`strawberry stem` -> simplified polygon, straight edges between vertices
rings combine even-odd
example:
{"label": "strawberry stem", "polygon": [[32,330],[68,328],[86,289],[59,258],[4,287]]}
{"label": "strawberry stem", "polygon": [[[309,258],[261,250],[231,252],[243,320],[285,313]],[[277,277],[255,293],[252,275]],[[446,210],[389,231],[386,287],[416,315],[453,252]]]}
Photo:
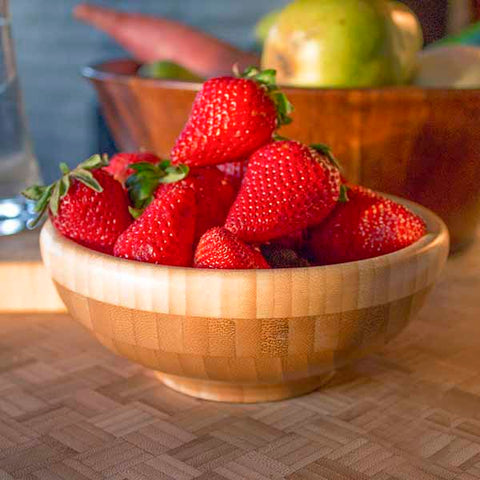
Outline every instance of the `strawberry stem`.
{"label": "strawberry stem", "polygon": [[71,185],[71,180],[75,179],[97,192],[101,192],[103,189],[90,171],[107,166],[109,162],[108,156],[95,155],[81,163],[75,169],[70,170],[66,163],[62,162],[59,166],[62,176],[56,181],[49,185],[43,186],[35,185],[24,190],[22,193],[25,197],[35,202],[34,210],[38,215],[28,223],[28,228],[33,229],[38,225],[49,208],[54,217],[58,214],[60,202],[67,194]]}
{"label": "strawberry stem", "polygon": [[329,160],[331,164],[339,170],[342,170],[340,163],[334,155],[331,148],[332,147],[330,147],[324,144],[319,143],[315,144],[311,144],[310,147],[321,154],[325,156]]}
{"label": "strawberry stem", "polygon": [[152,201],[156,190],[160,184],[175,183],[184,179],[189,174],[189,167],[182,164],[176,165],[172,165],[170,160],[165,160],[155,164],[143,162],[128,165],[135,172],[129,176],[126,182],[126,186],[133,206],[133,215],[136,219]]}
{"label": "strawberry stem", "polygon": [[340,203],[347,203],[349,200],[348,193],[349,189],[347,185],[343,184],[340,187],[340,193],[338,201]]}
{"label": "strawberry stem", "polygon": [[61,170],[64,175],[68,174],[70,170],[67,164],[63,162],[62,161],[59,165],[60,170]]}
{"label": "strawberry stem", "polygon": [[284,93],[280,91],[280,90],[276,83],[276,70],[272,69],[261,70],[258,68],[253,66],[246,68],[244,72],[240,74],[236,64],[234,67],[234,74],[238,77],[253,80],[262,86],[267,92],[275,105],[277,113],[277,129],[284,125],[289,125],[292,121],[290,115],[293,111],[293,106]]}

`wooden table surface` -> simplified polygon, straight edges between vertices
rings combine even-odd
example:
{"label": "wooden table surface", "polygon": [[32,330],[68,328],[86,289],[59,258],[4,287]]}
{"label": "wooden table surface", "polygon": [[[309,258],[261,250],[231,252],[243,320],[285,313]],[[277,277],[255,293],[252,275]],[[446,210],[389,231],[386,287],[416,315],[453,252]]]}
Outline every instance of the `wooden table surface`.
{"label": "wooden table surface", "polygon": [[394,480],[467,480],[480,479],[480,238],[469,251],[450,260],[445,274],[420,315],[408,330],[381,354],[368,358],[337,374],[329,387],[304,397],[278,403],[254,405],[215,404],[183,396],[159,384],[149,371],[111,355],[66,315],[51,313],[36,314],[14,313],[0,315],[0,480],[20,479],[37,480],[93,480],[97,479],[142,480],[174,479],[229,480],[289,479],[294,480]]}
{"label": "wooden table surface", "polygon": [[11,236],[1,237],[0,244],[0,311],[19,312],[25,312],[66,311],[56,291],[51,280],[41,261],[39,247],[39,229],[32,231],[27,231]]}

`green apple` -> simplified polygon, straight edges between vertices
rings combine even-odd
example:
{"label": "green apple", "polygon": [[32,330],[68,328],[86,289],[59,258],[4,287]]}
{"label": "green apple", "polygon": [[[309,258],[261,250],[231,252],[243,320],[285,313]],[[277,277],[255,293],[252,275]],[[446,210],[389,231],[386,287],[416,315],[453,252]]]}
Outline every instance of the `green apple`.
{"label": "green apple", "polygon": [[279,14],[266,39],[262,57],[262,67],[276,69],[278,83],[285,85],[320,87],[368,87],[400,84],[409,82],[414,72],[416,56],[423,43],[421,28],[416,16],[403,4],[386,0],[295,0]]}

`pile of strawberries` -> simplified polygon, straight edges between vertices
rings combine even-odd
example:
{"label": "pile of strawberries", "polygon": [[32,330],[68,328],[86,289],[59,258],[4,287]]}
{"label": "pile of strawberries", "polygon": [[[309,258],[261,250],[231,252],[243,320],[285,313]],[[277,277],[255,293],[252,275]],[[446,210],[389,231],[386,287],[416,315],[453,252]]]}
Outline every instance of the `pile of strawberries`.
{"label": "pile of strawberries", "polygon": [[324,145],[304,145],[297,141],[280,138],[275,134],[279,127],[290,122],[291,105],[275,84],[275,72],[250,68],[242,76],[214,78],[206,82],[196,98],[190,116],[171,153],[171,160],[162,160],[150,153],[121,153],[110,159],[96,155],[71,170],[64,164],[60,165],[62,177],[49,186],[34,186],[24,192],[25,196],[36,201],[37,222],[47,210],[52,222],[61,234],[86,247],[127,259],[164,265],[227,269],[258,269],[333,264],[369,258],[399,250],[415,242],[426,233],[425,222],[404,207],[365,188],[344,183],[331,151]]}

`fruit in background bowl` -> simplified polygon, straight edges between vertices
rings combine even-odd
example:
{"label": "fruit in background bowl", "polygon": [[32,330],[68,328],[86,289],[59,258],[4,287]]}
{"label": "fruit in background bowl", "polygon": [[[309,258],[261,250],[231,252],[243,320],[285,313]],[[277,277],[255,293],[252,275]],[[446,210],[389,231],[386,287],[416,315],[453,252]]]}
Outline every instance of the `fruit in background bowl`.
{"label": "fruit in background bowl", "polygon": [[456,88],[460,89],[477,88],[480,84],[480,48],[472,46],[452,45],[448,45],[428,48],[421,52],[418,57],[418,65],[414,80],[415,85],[427,87],[446,88]]}
{"label": "fruit in background bowl", "polygon": [[385,0],[295,0],[279,14],[265,41],[262,59],[262,67],[276,69],[278,82],[283,85],[311,87],[365,87],[404,84],[409,82],[414,72],[417,52],[421,49],[423,42],[421,25],[411,10],[402,4]]}
{"label": "fruit in background bowl", "polygon": [[201,77],[195,74],[184,67],[174,62],[168,61],[159,61],[143,64],[138,71],[138,75],[148,78],[178,80],[192,82],[200,82],[204,80]]}
{"label": "fruit in background bowl", "polygon": [[[416,82],[420,86],[438,86],[438,78],[442,80],[441,86],[461,88],[479,84],[475,81],[476,73],[469,74],[469,68],[463,62],[459,73],[459,62],[452,63],[452,57],[438,55],[432,51],[440,46],[459,44],[479,45],[480,22],[457,34],[440,40],[418,55],[423,45],[422,28],[415,14],[403,3],[395,0],[295,0],[284,9],[271,11],[258,22],[255,31],[256,38],[264,46],[263,67],[277,69],[280,84],[302,87],[369,87],[404,84],[410,84],[418,62],[421,70]],[[73,12],[77,18],[107,33],[127,50],[143,66],[134,68],[140,77],[197,82],[201,79],[228,73],[235,62],[242,66],[261,63],[256,53],[246,52],[197,30],[169,19],[118,11],[94,5],[80,3]],[[458,74],[444,76],[449,67]],[[467,54],[459,50],[459,55],[467,60]],[[432,70],[440,76],[429,74]]]}

